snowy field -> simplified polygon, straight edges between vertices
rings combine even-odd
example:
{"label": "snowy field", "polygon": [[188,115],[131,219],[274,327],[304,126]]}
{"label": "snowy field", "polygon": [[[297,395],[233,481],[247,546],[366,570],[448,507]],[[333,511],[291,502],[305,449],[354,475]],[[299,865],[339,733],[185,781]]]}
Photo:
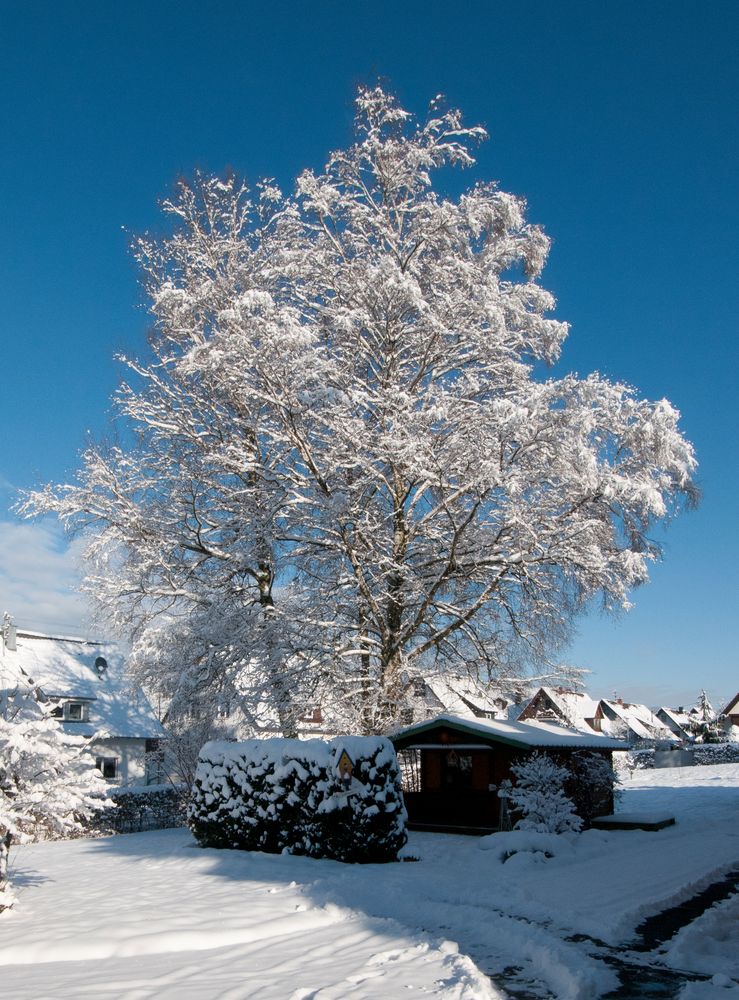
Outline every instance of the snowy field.
{"label": "snowy field", "polygon": [[513,833],[480,838],[414,833],[404,853],[418,861],[384,866],[353,866],[301,858],[199,849],[185,830],[36,845],[18,849],[13,859],[17,902],[14,911],[0,915],[0,997],[15,1000],[194,998],[198,1000],[326,1000],[425,997],[472,1000],[519,995],[591,1000],[616,988],[619,979],[608,959],[615,956],[645,965],[661,964],[687,973],[676,988],[682,1000],[734,1000],[739,997],[739,897],[734,895],[708,910],[650,953],[630,953],[635,929],[643,919],[687,899],[739,865],[739,764],[639,772],[625,782],[619,811],[670,811],[678,824],[657,832],[614,831],[545,838]]}

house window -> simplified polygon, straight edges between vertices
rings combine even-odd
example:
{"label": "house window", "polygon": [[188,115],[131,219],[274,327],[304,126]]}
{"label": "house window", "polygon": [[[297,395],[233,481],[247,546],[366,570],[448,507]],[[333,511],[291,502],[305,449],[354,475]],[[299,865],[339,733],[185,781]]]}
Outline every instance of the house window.
{"label": "house window", "polygon": [[414,720],[414,712],[413,708],[405,708],[400,711],[400,720],[401,724],[406,725],[412,724]]}
{"label": "house window", "polygon": [[118,759],[114,757],[104,757],[100,756],[96,758],[96,768],[101,771],[103,777],[109,780],[114,780],[117,776],[117,771]]}
{"label": "house window", "polygon": [[415,677],[412,681],[413,695],[420,698],[425,697],[426,688],[426,684],[423,678]]}
{"label": "house window", "polygon": [[323,720],[321,706],[317,706],[308,710],[301,716],[300,721],[308,723],[321,723]]}
{"label": "house window", "polygon": [[64,708],[64,717],[65,721],[76,722],[88,721],[88,706],[82,702],[67,702]]}

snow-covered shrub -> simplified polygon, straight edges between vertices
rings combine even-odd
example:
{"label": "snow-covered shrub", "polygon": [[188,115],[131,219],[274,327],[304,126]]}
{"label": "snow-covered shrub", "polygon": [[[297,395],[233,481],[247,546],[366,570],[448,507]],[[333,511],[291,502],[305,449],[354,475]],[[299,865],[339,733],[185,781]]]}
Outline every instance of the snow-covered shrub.
{"label": "snow-covered shrub", "polygon": [[627,769],[631,772],[643,769],[653,769],[655,765],[655,751],[652,747],[651,749],[635,749],[628,752],[626,756],[627,760]]}
{"label": "snow-covered shrub", "polygon": [[[388,740],[360,739],[355,750],[358,754],[352,782],[348,795],[345,791],[333,792],[322,800],[318,810],[324,847],[329,856],[344,862],[383,862],[396,860],[398,851],[405,842],[405,813],[401,790],[401,778],[395,752]],[[337,775],[339,758],[348,741],[341,739],[332,743],[330,749],[329,775]],[[368,748],[361,757],[363,743]]]}
{"label": "snow-covered shrub", "polygon": [[[353,737],[331,741],[275,739],[237,743],[210,742],[201,749],[190,805],[189,826],[202,846],[294,853],[354,862],[393,861],[407,839],[398,765],[392,745],[385,738]],[[338,760],[345,750],[354,763],[354,773],[346,785],[339,779]]]}
{"label": "snow-covered shrub", "polygon": [[0,911],[10,905],[11,897],[8,885],[9,848],[13,842],[62,837],[82,831],[84,818],[105,807],[105,781],[97,770],[82,738],[64,734],[47,706],[37,700],[31,684],[0,692]]}
{"label": "snow-covered shrub", "polygon": [[569,773],[564,786],[564,792],[572,801],[575,811],[587,827],[596,816],[613,813],[614,797],[617,792],[615,787],[620,780],[608,756],[594,751],[578,751],[569,756],[567,769]]}
{"label": "snow-covered shrub", "polygon": [[321,800],[318,784],[325,780],[325,769],[320,763],[327,753],[325,744],[318,741],[271,739],[236,743],[212,741],[202,748],[193,786],[188,822],[195,836],[203,846],[257,850],[274,853],[287,849],[297,853],[308,853],[316,835],[314,815]]}
{"label": "snow-covered shrub", "polygon": [[512,765],[511,769],[517,781],[506,790],[514,810],[522,814],[513,829],[541,833],[561,833],[569,831],[579,831],[582,827],[582,821],[575,811],[573,802],[565,795],[564,786],[570,776],[569,771],[544,754],[534,753],[519,763]]}

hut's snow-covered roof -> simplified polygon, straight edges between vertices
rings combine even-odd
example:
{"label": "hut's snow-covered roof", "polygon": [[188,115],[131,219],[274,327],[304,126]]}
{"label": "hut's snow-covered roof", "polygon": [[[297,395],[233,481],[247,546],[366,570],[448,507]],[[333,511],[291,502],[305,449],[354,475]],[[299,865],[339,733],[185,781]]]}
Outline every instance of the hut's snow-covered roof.
{"label": "hut's snow-covered roof", "polygon": [[440,727],[447,727],[472,738],[476,737],[487,741],[500,742],[529,749],[539,747],[556,748],[622,750],[628,746],[624,741],[600,735],[594,732],[588,733],[572,729],[567,729],[560,725],[534,721],[521,722],[513,721],[463,718],[445,713],[428,720],[405,727],[390,735],[394,743],[401,742],[408,747],[410,738],[415,746],[425,746],[424,735]]}

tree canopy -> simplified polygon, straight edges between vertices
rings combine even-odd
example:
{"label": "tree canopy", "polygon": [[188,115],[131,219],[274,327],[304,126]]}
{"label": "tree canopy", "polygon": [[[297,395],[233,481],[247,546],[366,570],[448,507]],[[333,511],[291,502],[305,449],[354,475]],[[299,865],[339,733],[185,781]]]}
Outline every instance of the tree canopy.
{"label": "tree canopy", "polygon": [[263,705],[274,707],[288,736],[306,705],[330,695],[343,702],[348,725],[381,730],[393,722],[408,678],[419,672],[475,666],[494,676],[524,658],[540,659],[563,638],[573,617],[597,594],[609,608],[623,607],[659,552],[650,528],[695,498],[693,449],[678,430],[678,413],[668,401],[643,401],[632,388],[599,376],[548,378],[544,367],[558,359],[568,326],[550,316],[555,300],[538,282],[550,245],[542,229],[526,221],[524,201],[482,182],[453,199],[437,183],[443,167],[470,168],[485,133],[436,100],[419,123],[380,87],[358,92],[354,144],[331,155],[322,174],[305,171],[288,197],[269,180],[250,190],[238,178],[197,175],[162,205],[170,224],[165,236],[139,238],[134,245],[153,319],[148,357],[124,360],[131,374],[114,399],[123,443],[88,448],[76,483],[36,491],[25,500],[25,513],[53,512],[88,536],[87,591],[119,626],[131,629],[142,678],[176,700],[237,704],[258,730]]}

